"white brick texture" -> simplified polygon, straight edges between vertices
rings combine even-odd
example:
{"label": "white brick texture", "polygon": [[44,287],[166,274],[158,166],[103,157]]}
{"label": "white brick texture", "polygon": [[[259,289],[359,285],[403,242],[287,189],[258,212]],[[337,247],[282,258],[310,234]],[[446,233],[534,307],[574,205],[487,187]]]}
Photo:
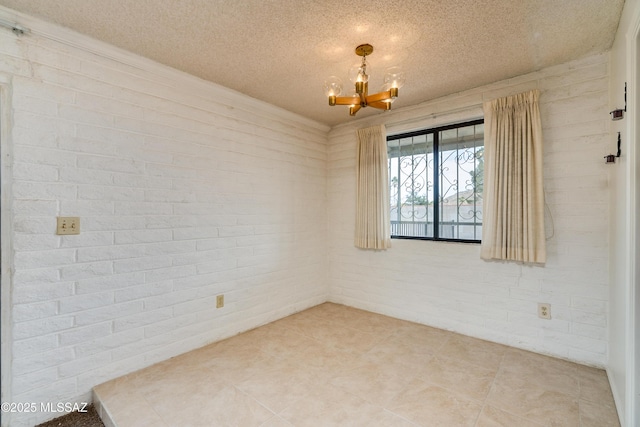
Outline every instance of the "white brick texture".
{"label": "white brick texture", "polygon": [[[326,127],[147,61],[142,70],[34,35],[20,38],[5,30],[0,33],[0,73],[11,75],[11,139],[2,143],[11,150],[13,228],[2,233],[11,233],[13,246],[12,321],[12,395],[2,399],[24,402],[86,399],[95,384],[328,300],[326,242]],[[56,216],[80,216],[81,235],[56,236]],[[55,414],[11,414],[10,426],[32,426]],[[226,307],[215,310],[215,294],[225,293]],[[298,209],[291,200],[305,200],[305,210]],[[255,303],[256,294],[267,303]]]}

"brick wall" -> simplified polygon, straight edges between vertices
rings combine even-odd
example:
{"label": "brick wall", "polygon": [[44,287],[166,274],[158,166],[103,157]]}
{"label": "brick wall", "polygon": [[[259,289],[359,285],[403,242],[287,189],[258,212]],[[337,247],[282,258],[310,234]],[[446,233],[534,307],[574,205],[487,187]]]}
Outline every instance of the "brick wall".
{"label": "brick wall", "polygon": [[[608,199],[607,167],[602,156],[610,153],[608,102],[608,55],[599,55],[450,96],[413,107],[379,115],[335,128],[330,132],[328,184],[329,210],[329,254],[331,297],[334,301],[486,339],[603,367],[607,356],[608,253]],[[544,165],[547,211],[548,261],[544,267],[481,261],[478,245],[427,241],[393,240],[391,250],[378,252],[358,250],[353,246],[355,199],[355,129],[385,122],[389,133],[398,133],[482,117],[481,102],[535,88],[539,88],[544,142]],[[551,303],[552,321],[537,318],[537,302]],[[401,95],[394,106],[401,107]]]}
{"label": "brick wall", "polygon": [[[8,31],[0,31],[0,86],[9,95],[10,140],[2,140],[3,157],[11,172],[11,228],[2,230],[3,246],[9,238],[13,248],[11,287],[12,354],[11,395],[2,397],[15,402],[52,402],[88,399],[91,386],[133,370],[314,305],[327,299],[593,365],[604,365],[607,351],[608,260],[608,204],[607,169],[602,157],[610,152],[608,110],[608,55],[596,56],[333,128],[327,150],[327,128],[265,104],[74,35],[59,36],[85,46],[82,50],[33,34],[19,39]],[[548,206],[549,261],[543,268],[481,261],[476,245],[394,240],[391,251],[365,252],[353,248],[355,129],[385,122],[389,132],[400,132],[480,117],[482,101],[539,87],[545,142],[545,182]],[[55,236],[55,216],[81,216],[82,232],[79,236]],[[57,414],[14,415],[11,426],[28,426]],[[551,302],[552,321],[537,319],[537,302]],[[225,293],[226,307],[215,310],[215,295]]]}
{"label": "brick wall", "polygon": [[[10,92],[11,140],[1,141],[4,154],[12,153],[12,228],[2,230],[3,239],[11,238],[14,249],[12,287],[12,394],[2,399],[17,402],[58,402],[87,400],[94,385],[175,355],[268,322],[326,300],[326,137],[328,128],[231,91],[74,35],[69,39],[89,47],[79,50],[34,34],[20,38],[5,30],[0,31],[0,75],[8,76],[2,90]],[[80,216],[82,233],[78,236],[55,236],[56,216]],[[29,425],[60,414],[12,414],[11,426]],[[225,308],[214,308],[217,294],[225,294]],[[106,54],[125,61],[104,58]]]}

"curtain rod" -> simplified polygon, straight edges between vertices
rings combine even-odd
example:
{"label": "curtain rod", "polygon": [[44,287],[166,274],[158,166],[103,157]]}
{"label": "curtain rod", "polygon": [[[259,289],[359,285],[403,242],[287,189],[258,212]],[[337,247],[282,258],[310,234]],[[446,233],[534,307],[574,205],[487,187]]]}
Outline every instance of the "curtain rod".
{"label": "curtain rod", "polygon": [[397,126],[401,126],[406,124],[417,123],[424,120],[429,119],[433,119],[476,109],[480,109],[482,111],[483,103],[477,103],[466,106],[444,111],[440,112],[436,112],[407,119],[394,122],[391,122],[386,125],[387,128],[392,128]]}

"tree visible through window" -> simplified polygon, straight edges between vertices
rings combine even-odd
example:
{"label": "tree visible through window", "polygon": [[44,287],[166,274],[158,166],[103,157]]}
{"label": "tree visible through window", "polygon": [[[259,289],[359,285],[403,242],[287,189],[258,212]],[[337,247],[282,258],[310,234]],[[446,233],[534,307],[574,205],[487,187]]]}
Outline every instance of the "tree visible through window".
{"label": "tree visible through window", "polygon": [[391,237],[480,242],[482,234],[482,202],[484,163],[483,156],[484,129],[483,119],[475,121],[387,137],[389,164],[391,229]]}

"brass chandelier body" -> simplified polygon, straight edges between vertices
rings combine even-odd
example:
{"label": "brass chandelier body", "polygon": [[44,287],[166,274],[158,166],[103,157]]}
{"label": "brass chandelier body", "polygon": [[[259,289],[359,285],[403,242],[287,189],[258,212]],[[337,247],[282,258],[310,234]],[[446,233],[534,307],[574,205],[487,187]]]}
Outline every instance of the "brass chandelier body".
{"label": "brass chandelier body", "polygon": [[342,92],[342,88],[340,79],[332,76],[325,84],[325,91],[328,97],[330,106],[339,105],[349,105],[349,115],[354,116],[360,109],[368,106],[384,110],[390,110],[392,101],[398,96],[398,89],[404,82],[404,74],[395,66],[393,72],[388,72],[385,76],[385,86],[383,91],[369,95],[368,91],[369,87],[368,81],[369,77],[366,72],[366,57],[373,52],[373,47],[369,44],[363,44],[356,47],[355,52],[357,55],[362,57],[362,63],[359,68],[356,76],[354,96],[338,96]]}

